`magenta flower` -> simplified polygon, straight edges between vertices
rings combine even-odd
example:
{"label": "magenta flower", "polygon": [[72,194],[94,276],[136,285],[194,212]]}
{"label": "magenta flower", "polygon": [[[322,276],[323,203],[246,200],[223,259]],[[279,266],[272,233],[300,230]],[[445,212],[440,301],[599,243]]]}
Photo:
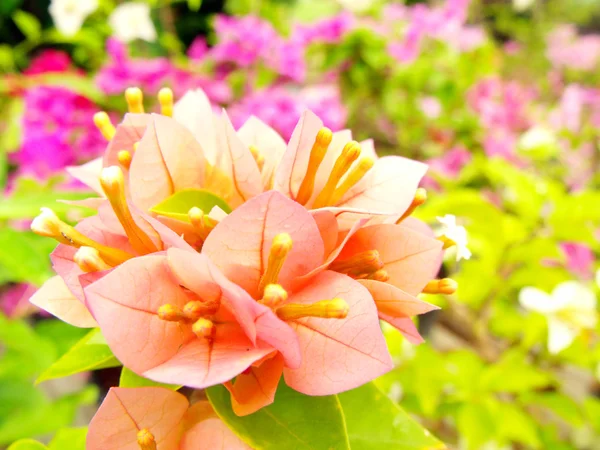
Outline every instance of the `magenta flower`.
{"label": "magenta flower", "polygon": [[45,73],[59,73],[68,71],[71,65],[71,60],[68,54],[59,50],[47,49],[41,52],[34,58],[32,60],[28,68],[23,73],[27,75],[33,75]]}
{"label": "magenta flower", "polygon": [[574,274],[584,279],[591,279],[593,275],[593,267],[595,259],[593,252],[589,246],[575,242],[563,242],[559,244],[561,250],[565,256],[566,262],[566,267]]}

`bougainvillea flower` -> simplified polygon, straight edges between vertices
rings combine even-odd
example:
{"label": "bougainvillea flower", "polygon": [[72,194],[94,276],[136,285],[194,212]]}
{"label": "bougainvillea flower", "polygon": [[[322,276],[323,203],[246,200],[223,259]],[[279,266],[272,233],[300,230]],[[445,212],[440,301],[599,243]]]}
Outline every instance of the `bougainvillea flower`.
{"label": "bougainvillea flower", "polygon": [[409,317],[417,315],[439,308],[415,297],[423,291],[451,293],[447,290],[454,285],[452,280],[433,280],[441,267],[443,243],[422,231],[427,226],[410,217],[397,224],[378,224],[365,227],[357,231],[348,241],[329,269],[343,273],[355,279],[369,290],[376,304],[380,318],[388,322],[404,333],[408,339],[415,343],[423,341]]}
{"label": "bougainvillea flower", "polygon": [[[232,281],[243,288],[260,304],[270,309],[256,320],[256,330],[258,339],[267,339],[279,351],[284,361],[274,354],[256,363],[227,386],[232,393],[234,410],[239,414],[248,414],[273,401],[279,379],[282,374],[290,387],[308,395],[328,395],[354,388],[390,370],[392,366],[379,326],[375,304],[367,289],[347,275],[325,270],[327,264],[339,251],[340,247],[334,249],[332,255],[325,255],[326,249],[319,226],[311,214],[304,207],[275,191],[269,191],[250,200],[222,220],[209,235],[201,251]],[[291,342],[273,334],[282,320],[293,330],[300,344],[301,364],[297,367],[290,367],[287,348]],[[179,271],[191,270],[190,265],[180,264]]]}
{"label": "bougainvillea flower", "polygon": [[76,326],[89,327],[96,325],[85,309],[83,286],[100,277],[113,268],[134,257],[165,250],[171,247],[190,248],[179,236],[156,220],[142,214],[126,201],[123,174],[116,166],[103,170],[100,183],[107,197],[100,205],[98,215],[84,219],[74,227],[63,222],[49,209],[43,208],[41,213],[31,224],[32,230],[38,234],[56,239],[60,243],[50,256],[54,268],[61,280],[54,278],[45,283],[32,299],[32,303]]}
{"label": "bougainvillea flower", "polygon": [[218,448],[233,450],[250,450],[217,416],[208,401],[200,401],[191,406],[185,396],[165,388],[153,387],[139,388],[111,388],[99,409],[90,423],[86,441],[86,450],[210,450]]}

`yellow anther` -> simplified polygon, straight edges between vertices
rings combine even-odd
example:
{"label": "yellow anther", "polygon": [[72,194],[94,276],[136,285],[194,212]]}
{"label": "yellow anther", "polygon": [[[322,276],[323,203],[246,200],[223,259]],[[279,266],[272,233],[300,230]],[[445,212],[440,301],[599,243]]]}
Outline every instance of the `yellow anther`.
{"label": "yellow anther", "polygon": [[329,202],[332,205],[336,205],[349,190],[360,181],[373,166],[375,162],[373,158],[367,156],[360,159],[356,165],[352,168],[339,187],[336,188]]}
{"label": "yellow anther", "polygon": [[81,270],[85,272],[93,272],[107,270],[112,267],[105,263],[100,256],[99,251],[91,247],[83,246],[77,250],[73,258],[74,262],[78,265]]}
{"label": "yellow anther", "polygon": [[137,442],[140,450],[157,450],[157,446],[155,438],[151,432],[147,429],[141,429],[137,434]]}
{"label": "yellow anther", "polygon": [[186,304],[183,309],[183,314],[187,320],[195,321],[205,315],[212,315],[216,313],[219,308],[219,303],[215,302],[191,301]]}
{"label": "yellow anther", "polygon": [[165,116],[172,117],[173,113],[173,104],[174,106],[173,97],[173,91],[169,88],[162,88],[158,94],[158,99],[161,109],[161,114]]}
{"label": "yellow anther", "polygon": [[348,171],[354,162],[360,156],[361,150],[360,145],[355,141],[350,141],[343,149],[336,161],[327,181],[324,187],[316,199],[312,207],[315,209],[323,207],[331,204],[331,199],[339,182]]}
{"label": "yellow anther", "polygon": [[369,250],[357,254],[347,259],[334,261],[329,268],[331,270],[347,274],[351,276],[358,277],[363,274],[371,274],[382,268],[384,264],[380,257],[378,250]]}
{"label": "yellow anther", "polygon": [[132,215],[126,200],[124,179],[122,170],[116,166],[110,166],[102,170],[100,178],[100,183],[107,197],[133,248],[140,254],[148,254],[159,250],[150,238],[135,222]]}
{"label": "yellow anther", "polygon": [[124,168],[128,170],[130,167],[132,159],[132,154],[128,151],[126,150],[118,151],[117,158],[119,162]]}
{"label": "yellow anther", "polygon": [[282,288],[279,284],[270,284],[265,287],[263,297],[258,302],[272,309],[280,305],[286,301],[288,297],[286,290]]}
{"label": "yellow anther", "polygon": [[158,316],[161,320],[179,322],[184,321],[187,319],[182,309],[175,305],[169,304],[165,304],[160,306],[157,312]]}
{"label": "yellow anther", "polygon": [[114,137],[116,130],[109,117],[107,113],[103,111],[101,111],[94,114],[93,119],[94,123],[101,133],[106,140],[110,141]]}
{"label": "yellow anther", "polygon": [[281,270],[289,253],[292,248],[292,240],[289,234],[285,233],[280,233],[274,237],[270,251],[266,269],[260,280],[258,291],[261,296],[264,292],[266,286],[270,284],[276,284]]}
{"label": "yellow anther", "polygon": [[199,318],[192,326],[192,331],[198,338],[213,339],[216,331],[216,327],[213,322],[207,319],[203,318]]}
{"label": "yellow anther", "polygon": [[257,147],[251,145],[250,147],[249,145],[249,149],[253,157],[254,158],[259,169],[259,171],[262,171],[265,162],[265,158]]}
{"label": "yellow anther", "polygon": [[300,186],[296,197],[296,201],[304,206],[309,201],[313,193],[315,180],[317,172],[327,152],[329,146],[332,140],[333,135],[330,129],[326,128],[322,128],[317,135],[310,154],[307,170],[307,172]]}
{"label": "yellow anther", "polygon": [[335,299],[321,301],[311,304],[288,304],[276,309],[276,313],[280,319],[285,320],[283,321],[293,320],[305,317],[331,318],[335,318],[339,319],[347,317],[349,310],[349,306],[342,298],[333,298]]}
{"label": "yellow anther", "polygon": [[396,222],[397,225],[413,213],[416,208],[424,203],[427,199],[427,191],[423,188],[417,188],[414,198],[411,204],[405,212]]}
{"label": "yellow anther", "polygon": [[126,89],[125,94],[125,98],[128,105],[128,109],[130,113],[144,113],[143,98],[143,93],[139,88],[135,87],[131,87]]}
{"label": "yellow anther", "polygon": [[436,237],[438,238],[435,238],[443,243],[443,249],[447,249],[456,245],[456,242],[453,240],[444,235],[440,236]]}
{"label": "yellow anther", "polygon": [[111,266],[115,266],[133,257],[133,255],[115,248],[105,246],[87,237],[69,225],[60,220],[52,210],[48,208],[41,208],[41,213],[31,222],[31,230],[35,233],[42,236],[54,238],[60,243],[77,248],[84,247],[91,247],[97,250],[100,256],[105,262]]}
{"label": "yellow anther", "polygon": [[433,280],[428,283],[423,290],[423,293],[432,294],[443,294],[450,295],[455,293],[458,287],[458,283],[450,278],[443,278],[445,279]]}
{"label": "yellow anther", "polygon": [[195,229],[199,236],[202,240],[206,240],[209,234],[219,222],[207,216],[199,207],[193,207],[188,211],[188,215],[190,222]]}

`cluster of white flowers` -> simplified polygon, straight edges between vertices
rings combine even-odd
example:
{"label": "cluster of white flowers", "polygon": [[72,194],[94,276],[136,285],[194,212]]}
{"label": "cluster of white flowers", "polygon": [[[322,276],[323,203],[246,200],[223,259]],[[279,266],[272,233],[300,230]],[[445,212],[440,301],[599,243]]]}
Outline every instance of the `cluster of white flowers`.
{"label": "cluster of white flowers", "polygon": [[467,261],[472,256],[471,251],[467,248],[468,241],[467,232],[465,228],[456,224],[456,216],[448,214],[442,217],[437,217],[437,219],[442,225],[440,232],[440,236],[445,241],[452,243],[456,248],[456,260],[466,259]]}

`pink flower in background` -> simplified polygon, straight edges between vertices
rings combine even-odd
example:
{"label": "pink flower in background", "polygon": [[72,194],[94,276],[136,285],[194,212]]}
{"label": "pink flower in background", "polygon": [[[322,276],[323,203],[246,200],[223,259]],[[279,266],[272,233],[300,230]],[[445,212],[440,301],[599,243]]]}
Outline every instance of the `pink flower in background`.
{"label": "pink flower in background", "polygon": [[56,73],[65,72],[71,67],[71,60],[68,54],[59,50],[47,49],[40,52],[37,56],[33,58],[29,66],[23,73],[27,75],[34,75],[44,73]]}
{"label": "pink flower in background", "polygon": [[516,157],[516,152],[517,138],[514,134],[500,131],[498,133],[490,132],[484,139],[483,145],[485,153],[488,157],[499,157],[508,160],[514,160]]}
{"label": "pink flower in background", "polygon": [[317,42],[332,44],[339,43],[344,36],[354,28],[356,21],[353,15],[346,11],[337,15],[309,24],[304,24],[298,25],[294,31],[293,36],[302,42],[306,45]]}
{"label": "pink flower in background", "polygon": [[206,40],[203,36],[197,36],[192,42],[189,47],[187,52],[187,56],[194,61],[201,61],[207,54],[209,50]]}
{"label": "pink flower in background", "polygon": [[39,86],[28,90],[25,95],[25,110],[23,116],[23,138],[21,146],[17,152],[10,154],[10,160],[19,166],[16,173],[31,175],[43,179],[68,165],[87,160],[98,155],[104,150],[106,143],[93,123],[93,115],[98,109],[89,99],[62,87]]}
{"label": "pink flower in background", "polygon": [[29,299],[35,292],[37,288],[33,285],[25,283],[21,283],[7,288],[0,294],[0,309],[2,313],[11,318],[17,318],[22,317],[32,312],[36,309],[29,301]]}
{"label": "pink flower in background", "polygon": [[458,146],[451,149],[438,158],[431,159],[427,161],[430,171],[438,173],[446,177],[454,177],[458,175],[463,167],[471,161],[471,153],[465,148],[461,146]]}
{"label": "pink flower in background", "polygon": [[575,242],[560,242],[560,248],[565,257],[567,268],[574,274],[584,279],[591,279],[593,275],[593,269],[595,258],[593,252],[589,246]]}
{"label": "pink flower in background", "polygon": [[600,35],[595,35],[579,36],[574,25],[561,25],[554,30],[548,37],[548,45],[546,55],[553,65],[558,68],[570,68],[585,71],[590,71],[597,67],[600,57]]}

